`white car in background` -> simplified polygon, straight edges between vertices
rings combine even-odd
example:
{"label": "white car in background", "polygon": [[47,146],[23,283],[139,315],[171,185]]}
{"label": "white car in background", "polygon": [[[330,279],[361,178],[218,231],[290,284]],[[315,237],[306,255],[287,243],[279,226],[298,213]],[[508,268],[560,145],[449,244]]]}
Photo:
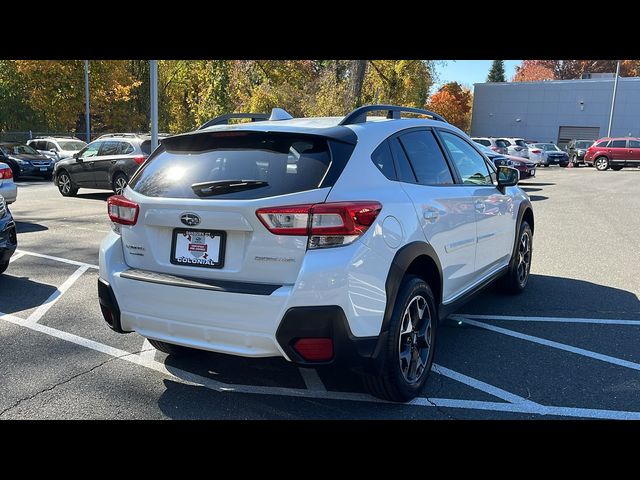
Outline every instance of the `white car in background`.
{"label": "white car in background", "polygon": [[27,141],[27,146],[28,145],[55,162],[62,159],[71,157],[85,147],[87,143],[74,137],[69,136],[67,137],[57,136],[59,137],[48,136],[50,137],[37,137]]}
{"label": "white car in background", "polygon": [[0,196],[4,198],[6,203],[10,204],[16,201],[17,195],[17,187],[13,180],[13,173],[9,165],[5,163],[0,162]]}
{"label": "white car in background", "polygon": [[511,137],[503,138],[501,139],[507,143],[508,153],[510,155],[529,159],[529,150],[528,146],[523,138]]}

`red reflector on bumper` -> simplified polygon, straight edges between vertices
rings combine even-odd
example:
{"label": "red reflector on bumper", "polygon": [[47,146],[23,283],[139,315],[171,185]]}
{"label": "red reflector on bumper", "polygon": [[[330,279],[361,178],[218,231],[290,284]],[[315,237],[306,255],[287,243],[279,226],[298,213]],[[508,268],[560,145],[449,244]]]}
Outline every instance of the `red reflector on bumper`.
{"label": "red reflector on bumper", "polygon": [[333,357],[333,341],[329,338],[301,338],[296,341],[293,346],[297,353],[299,353],[306,361],[330,361]]}

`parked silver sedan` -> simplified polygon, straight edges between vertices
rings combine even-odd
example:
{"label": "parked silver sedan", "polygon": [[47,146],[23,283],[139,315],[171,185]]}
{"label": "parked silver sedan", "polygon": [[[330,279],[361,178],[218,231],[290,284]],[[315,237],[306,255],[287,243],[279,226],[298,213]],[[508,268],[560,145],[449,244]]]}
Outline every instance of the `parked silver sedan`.
{"label": "parked silver sedan", "polygon": [[6,203],[9,204],[15,202],[17,197],[17,187],[13,180],[13,174],[11,169],[8,164],[0,162],[0,196],[4,197]]}

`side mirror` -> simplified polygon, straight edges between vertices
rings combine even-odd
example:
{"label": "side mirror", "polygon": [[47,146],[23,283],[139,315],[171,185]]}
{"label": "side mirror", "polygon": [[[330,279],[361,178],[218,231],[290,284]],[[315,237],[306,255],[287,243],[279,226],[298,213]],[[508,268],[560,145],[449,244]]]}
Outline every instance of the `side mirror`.
{"label": "side mirror", "polygon": [[519,178],[519,171],[513,167],[505,166],[499,166],[498,169],[498,188],[503,188],[517,185]]}

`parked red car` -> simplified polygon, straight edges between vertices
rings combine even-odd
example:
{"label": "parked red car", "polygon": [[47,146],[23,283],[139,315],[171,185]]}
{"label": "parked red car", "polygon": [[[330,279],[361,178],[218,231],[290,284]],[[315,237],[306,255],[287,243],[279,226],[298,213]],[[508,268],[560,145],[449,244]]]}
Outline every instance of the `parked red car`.
{"label": "parked red car", "polygon": [[584,158],[585,163],[591,166],[595,166],[597,170],[602,171],[606,170],[610,168],[617,171],[625,167],[640,167],[640,138],[634,137],[621,137],[619,138],[604,138],[600,139],[587,149]]}

